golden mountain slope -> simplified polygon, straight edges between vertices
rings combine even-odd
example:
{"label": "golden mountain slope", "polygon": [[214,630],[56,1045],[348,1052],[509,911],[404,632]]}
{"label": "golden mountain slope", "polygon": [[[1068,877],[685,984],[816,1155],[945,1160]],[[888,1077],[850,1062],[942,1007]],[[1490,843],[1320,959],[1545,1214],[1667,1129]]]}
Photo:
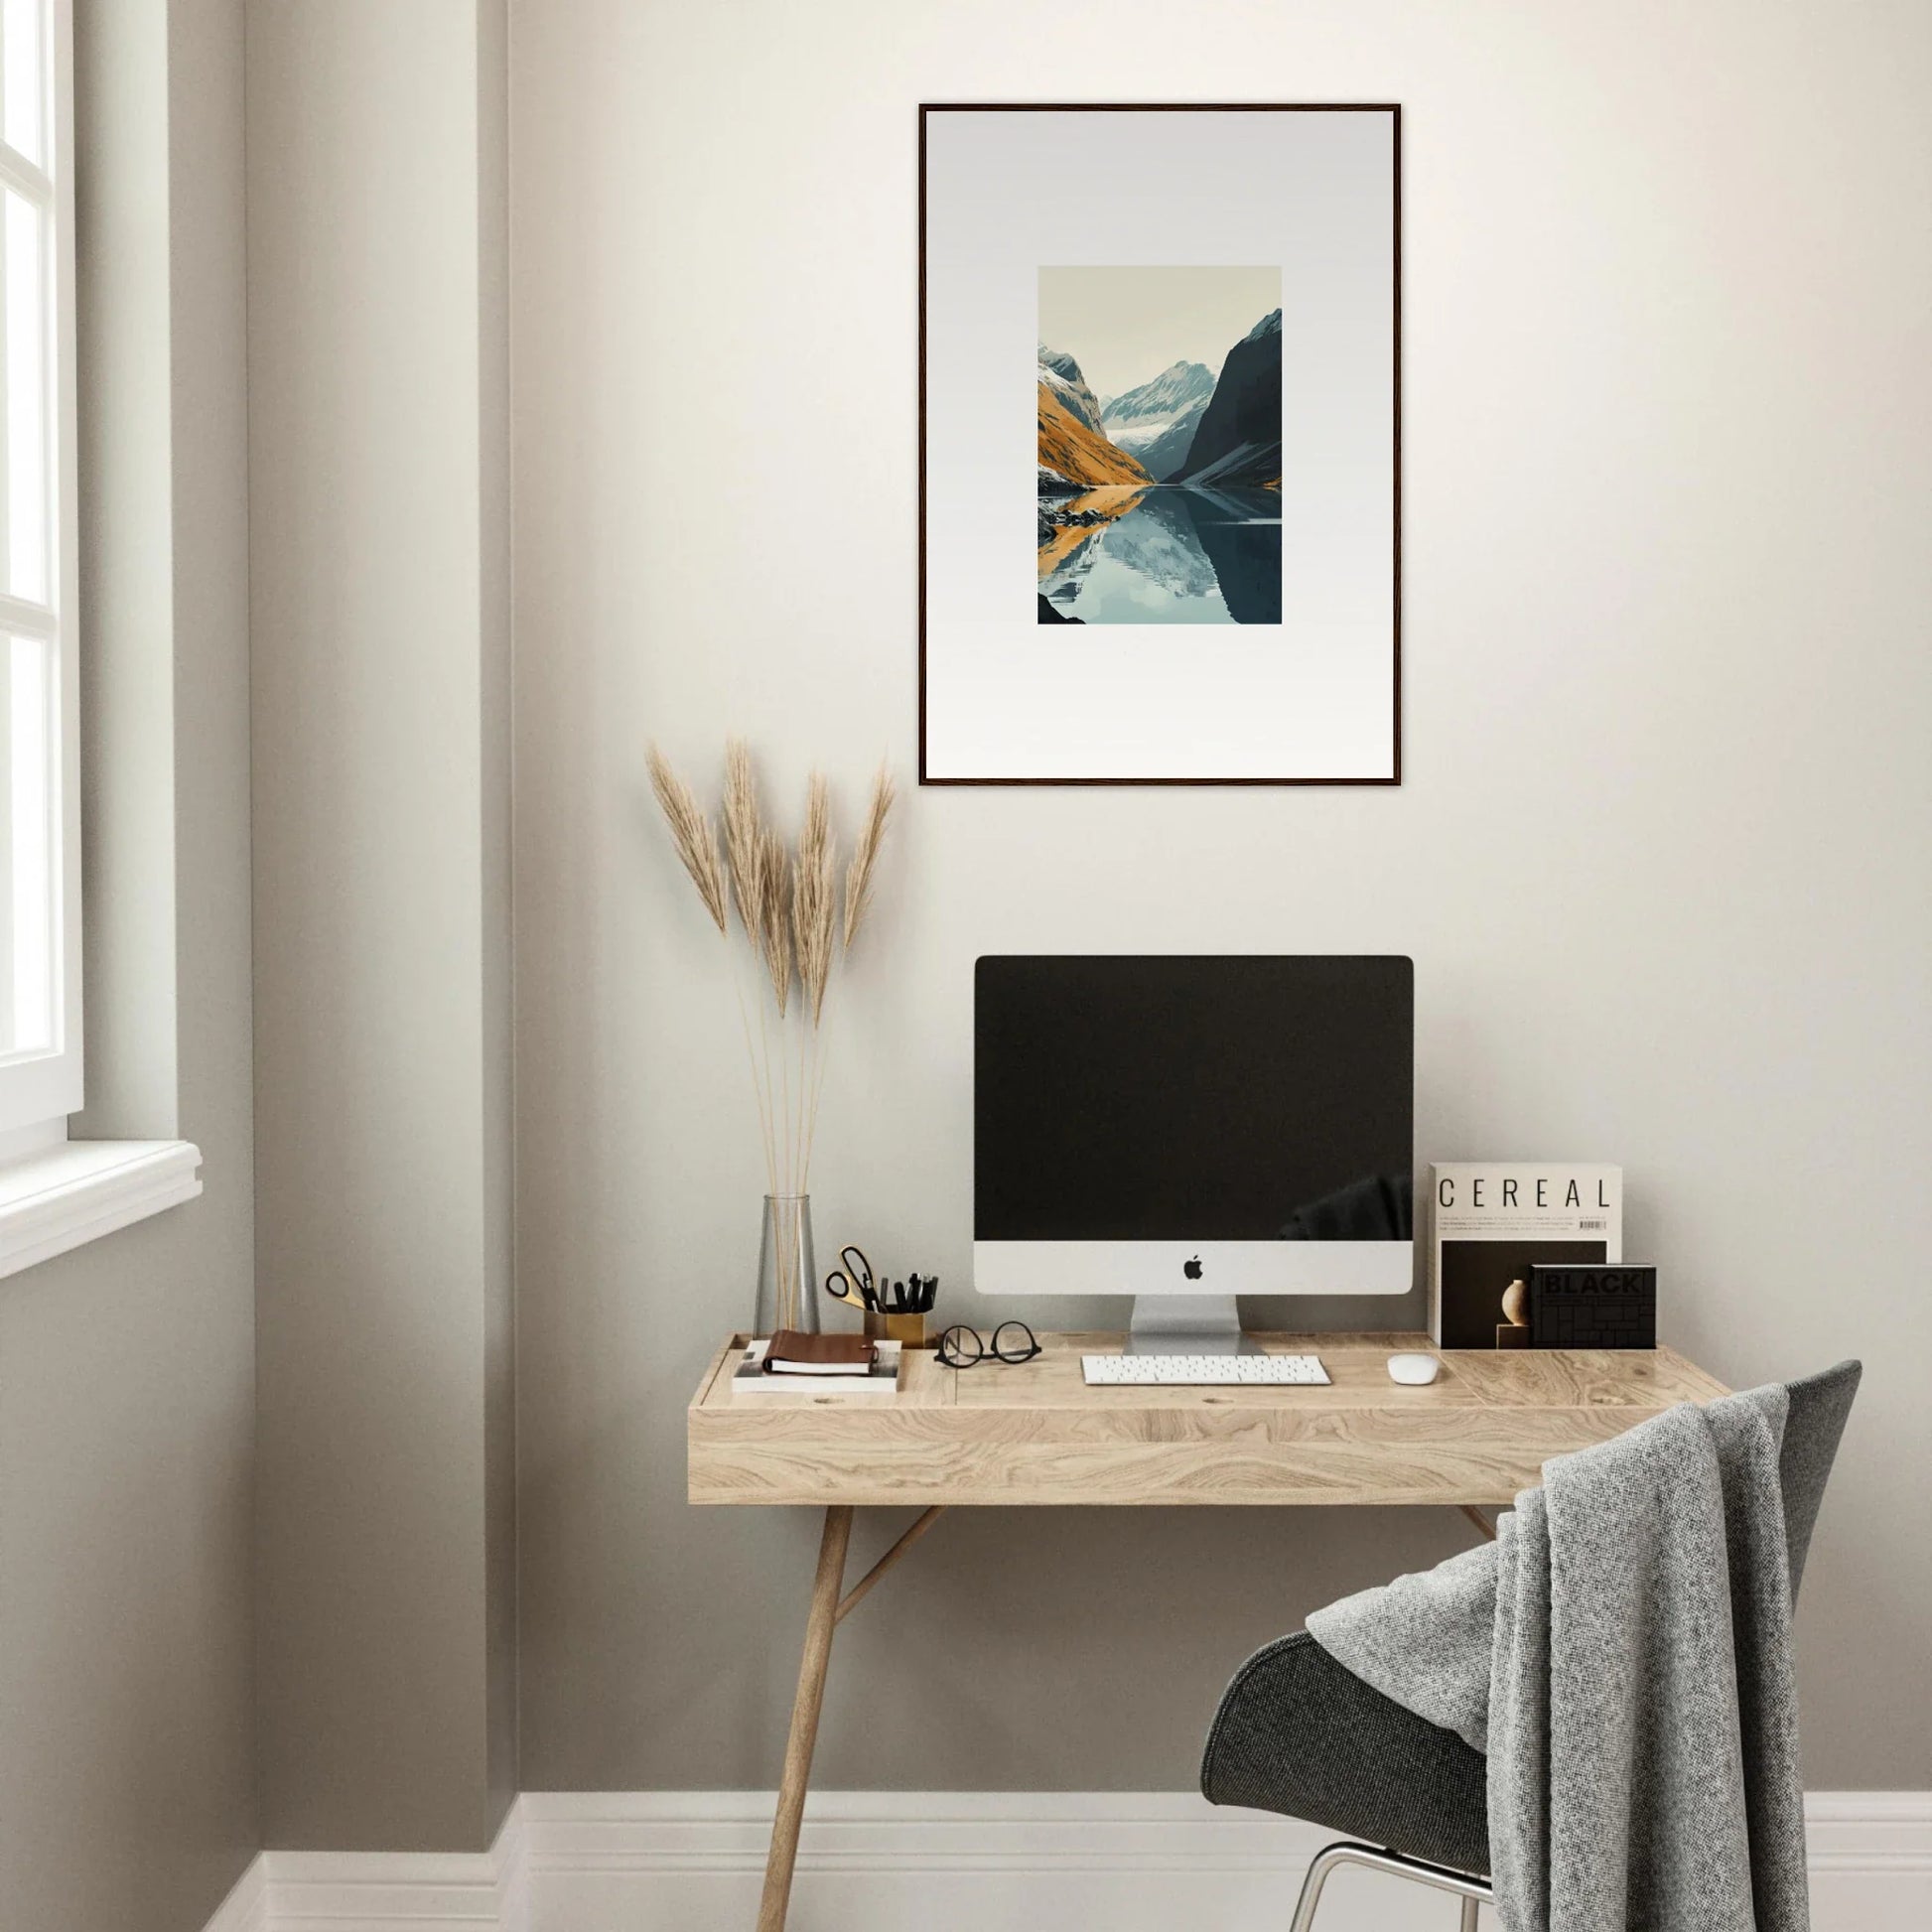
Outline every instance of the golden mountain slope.
{"label": "golden mountain slope", "polygon": [[1072,482],[1093,484],[1149,483],[1152,480],[1138,461],[1074,418],[1042,382],[1038,387],[1038,463]]}

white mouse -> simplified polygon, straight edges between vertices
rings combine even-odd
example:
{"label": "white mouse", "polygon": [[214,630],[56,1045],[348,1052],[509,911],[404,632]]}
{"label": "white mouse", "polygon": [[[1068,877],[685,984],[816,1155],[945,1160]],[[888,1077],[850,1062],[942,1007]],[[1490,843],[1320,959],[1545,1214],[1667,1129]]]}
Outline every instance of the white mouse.
{"label": "white mouse", "polygon": [[1434,1382],[1439,1375],[1441,1364],[1438,1356],[1422,1353],[1397,1353],[1388,1357],[1387,1368],[1392,1381],[1406,1385],[1426,1385]]}

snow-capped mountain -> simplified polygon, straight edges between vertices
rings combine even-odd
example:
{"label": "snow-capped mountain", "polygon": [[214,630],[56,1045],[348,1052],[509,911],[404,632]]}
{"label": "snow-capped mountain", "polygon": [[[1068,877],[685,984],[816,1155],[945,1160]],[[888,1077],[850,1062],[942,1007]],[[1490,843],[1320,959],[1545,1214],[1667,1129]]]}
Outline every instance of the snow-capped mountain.
{"label": "snow-capped mountain", "polygon": [[1062,407],[1080,423],[1097,434],[1102,434],[1100,406],[1089,388],[1077,362],[1071,354],[1054,350],[1041,343],[1037,347],[1038,381],[1050,388]]}
{"label": "snow-capped mountain", "polygon": [[1158,419],[1171,419],[1193,402],[1204,400],[1213,392],[1214,376],[1204,364],[1179,360],[1147,383],[1107,400],[1103,406],[1103,421],[1143,422]]}
{"label": "snow-capped mountain", "polygon": [[1038,392],[1037,484],[1041,495],[1070,494],[1093,485],[1149,483],[1149,474],[1133,455],[1115,446],[1100,425],[1100,409],[1074,357],[1050,350],[1042,344],[1038,350],[1037,388]]}
{"label": "snow-capped mountain", "polygon": [[1215,388],[1214,376],[1202,363],[1177,361],[1152,380],[1104,403],[1100,422],[1105,433],[1119,447],[1133,455],[1156,481],[1165,481],[1185,462],[1196,427]]}
{"label": "snow-capped mountain", "polygon": [[1255,342],[1269,336],[1279,337],[1282,332],[1282,311],[1278,309],[1266,316],[1259,322],[1244,340],[1250,342]]}

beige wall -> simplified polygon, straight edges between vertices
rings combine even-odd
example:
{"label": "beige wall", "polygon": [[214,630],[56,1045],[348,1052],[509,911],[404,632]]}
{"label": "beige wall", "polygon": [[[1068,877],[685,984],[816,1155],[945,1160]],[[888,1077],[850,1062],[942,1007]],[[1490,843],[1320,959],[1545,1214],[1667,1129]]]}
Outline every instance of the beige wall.
{"label": "beige wall", "polygon": [[243,365],[241,11],[237,0],[79,0],[76,39],[81,412],[85,867],[93,899],[85,960],[90,1133],[190,1136],[204,1151],[202,1198],[0,1283],[0,1687],[6,1788],[0,1808],[0,1919],[38,1932],[199,1932],[258,1845],[251,1697],[250,1523],[253,1425],[245,442]]}
{"label": "beige wall", "polygon": [[471,1849],[488,1843],[514,1791],[508,1157],[507,410],[501,306],[504,254],[502,0],[316,0],[251,9],[247,44],[250,545],[253,669],[260,1506],[259,1618],[264,1840],[275,1847]]}
{"label": "beige wall", "polygon": [[[1405,104],[1405,786],[1389,791],[927,793],[909,795],[824,1112],[816,1181],[819,1232],[939,1273],[951,1314],[969,1314],[970,964],[995,949],[1404,950],[1418,962],[1421,1157],[1593,1156],[1626,1165],[1632,1252],[1664,1264],[1667,1337],[1740,1384],[1862,1353],[1868,1378],[1814,1558],[1802,1630],[1808,1775],[1827,1788],[1932,1785],[1932,1557],[1925,1535],[1932,1319],[1923,1288],[1928,904],[1932,430],[1932,154],[1923,135],[1932,22],[1920,4],[1281,5],[769,4],[682,8],[519,0],[512,25],[516,450],[518,1241],[523,1782],[527,1788],[769,1785],[777,1763],[816,1528],[800,1514],[691,1511],[683,1502],[682,1406],[707,1352],[750,1309],[760,1179],[736,1021],[708,932],[649,813],[641,750],[654,734],[695,769],[741,729],[789,793],[817,758],[853,788],[882,748],[909,774],[914,733],[914,103],[923,98],[1398,99]],[[948,1521],[841,1638],[820,1762],[832,1786],[1185,1786],[1214,1694],[1244,1652],[1330,1595],[1448,1554],[1465,1534],[1442,1513],[976,1515]]]}

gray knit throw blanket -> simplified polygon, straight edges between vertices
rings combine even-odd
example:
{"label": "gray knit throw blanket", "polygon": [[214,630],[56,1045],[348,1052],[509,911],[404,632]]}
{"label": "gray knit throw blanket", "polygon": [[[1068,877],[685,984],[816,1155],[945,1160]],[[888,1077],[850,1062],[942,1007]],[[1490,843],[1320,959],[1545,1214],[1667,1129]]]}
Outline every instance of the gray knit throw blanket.
{"label": "gray knit throw blanket", "polygon": [[1543,1488],[1524,1492],[1499,1524],[1497,1542],[1310,1615],[1308,1630],[1339,1662],[1395,1701],[1488,1753],[1488,1824],[1498,1911],[1507,1932],[1806,1932],[1809,1926],[1796,1698],[1790,1642],[1791,1597],[1778,1460],[1787,1405],[1782,1387],[1770,1387],[1669,1412],[1607,1443],[1545,1463]]}

